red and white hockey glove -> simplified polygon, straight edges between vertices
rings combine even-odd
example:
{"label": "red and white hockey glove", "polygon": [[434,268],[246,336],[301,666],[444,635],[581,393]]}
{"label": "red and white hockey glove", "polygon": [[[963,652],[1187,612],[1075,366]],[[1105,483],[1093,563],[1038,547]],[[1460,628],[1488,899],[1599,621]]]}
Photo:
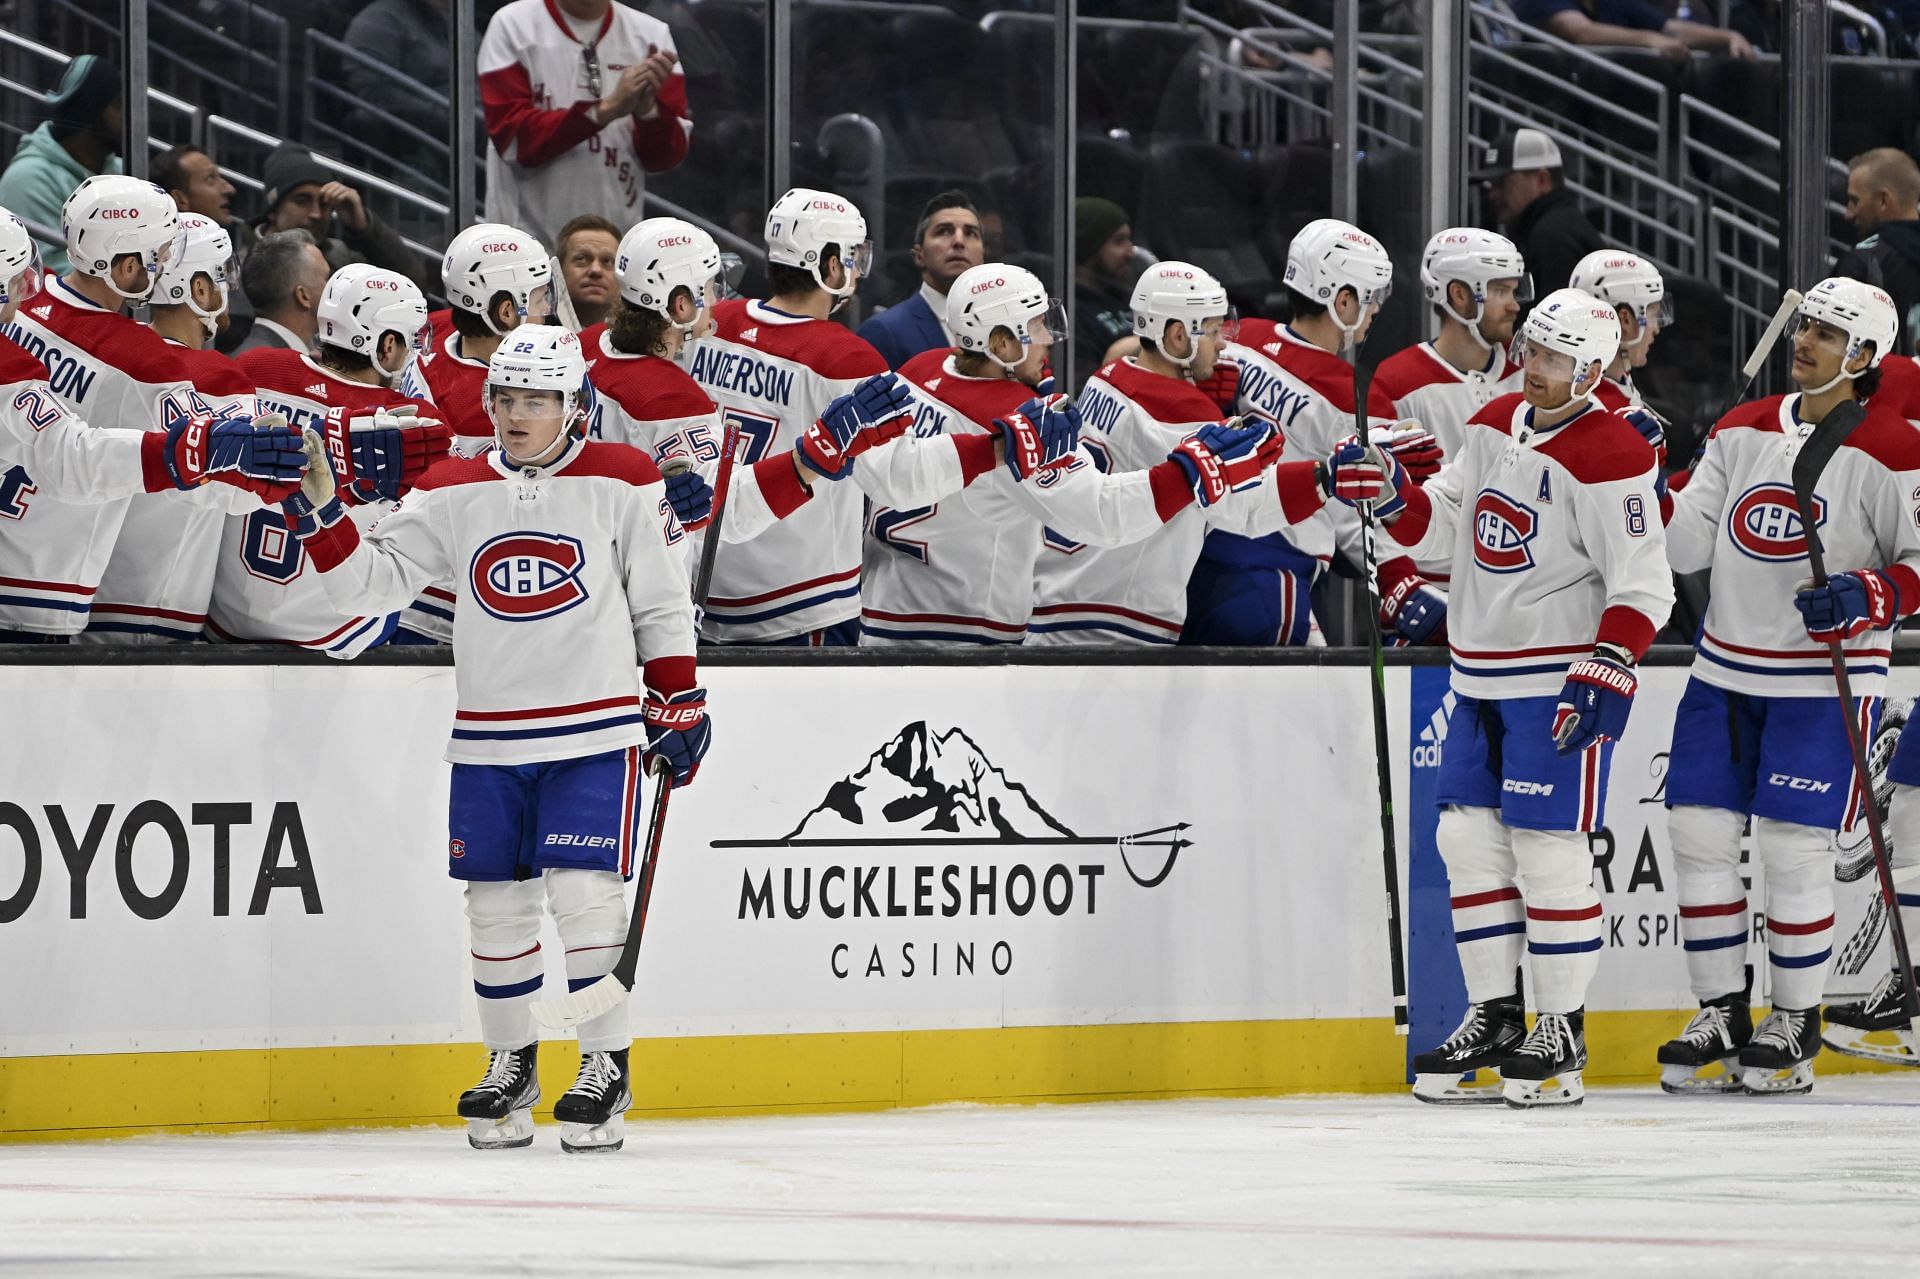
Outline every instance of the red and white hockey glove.
{"label": "red and white hockey glove", "polygon": [[1443,449],[1436,437],[1415,420],[1404,420],[1387,427],[1373,427],[1369,433],[1369,442],[1386,450],[1401,464],[1415,484],[1420,484],[1440,470],[1445,460]]}
{"label": "red and white hockey glove", "polygon": [[[1441,643],[1445,641],[1447,606],[1447,596],[1410,568],[1411,561],[1404,557],[1381,567],[1382,592],[1379,619],[1383,631],[1397,634],[1411,644]],[[1401,572],[1389,573],[1389,567],[1394,564],[1405,566]]]}
{"label": "red and white hockey glove", "polygon": [[160,458],[172,487],[187,491],[211,480],[248,489],[277,501],[298,484],[305,464],[300,438],[280,414],[263,414],[255,418],[236,408],[213,414],[195,414],[172,418],[159,440]]}
{"label": "red and white hockey glove", "polygon": [[1018,411],[992,422],[1003,443],[1006,464],[1017,482],[1041,472],[1068,464],[1076,450],[1081,426],[1080,412],[1072,400],[1056,396],[1050,400],[1036,397],[1025,402]]}
{"label": "red and white hockey glove", "polygon": [[648,765],[654,757],[665,758],[672,771],[673,785],[677,787],[691,782],[710,744],[711,728],[705,714],[706,694],[704,688],[696,687],[664,697],[650,689],[643,704],[643,722],[648,741],[646,753]]}
{"label": "red and white hockey glove", "polygon": [[1624,733],[1637,687],[1631,654],[1616,645],[1599,643],[1593,655],[1571,664],[1555,710],[1552,733],[1557,753],[1564,755],[1582,751],[1604,740],[1618,740]]}
{"label": "red and white hockey glove", "polygon": [[1222,500],[1228,493],[1258,484],[1263,472],[1277,461],[1284,445],[1271,424],[1257,419],[1249,424],[1237,418],[1224,423],[1205,426],[1186,438],[1169,453],[1168,459],[1181,467],[1199,505],[1207,508]]}
{"label": "red and white hockey glove", "polygon": [[1205,379],[1196,380],[1195,385],[1204,394],[1225,414],[1231,415],[1236,412],[1242,368],[1237,360],[1223,355],[1217,359],[1212,373]]}
{"label": "red and white hockey glove", "polygon": [[368,503],[382,500],[397,501],[431,465],[449,455],[452,436],[450,429],[438,420],[419,417],[414,406],[404,405],[348,418],[343,408],[328,411],[322,431],[327,458],[339,489],[353,501]]}
{"label": "red and white hockey glove", "polygon": [[1817,588],[1809,578],[1798,583],[1794,603],[1803,616],[1809,637],[1820,643],[1844,642],[1868,630],[1891,628],[1902,614],[1899,590],[1891,577],[1877,570],[1865,569],[1831,575],[1825,585]]}
{"label": "red and white hockey glove", "polygon": [[1390,453],[1375,445],[1361,445],[1357,439],[1349,438],[1341,443],[1320,467],[1321,488],[1325,495],[1350,506],[1371,505],[1375,518],[1387,519],[1399,513],[1406,505],[1398,490],[1411,482],[1406,472]]}
{"label": "red and white hockey glove", "polygon": [[855,457],[903,434],[913,422],[910,412],[911,397],[905,385],[891,372],[868,378],[848,394],[835,398],[796,443],[796,452],[802,464],[826,479],[839,480],[850,474]]}

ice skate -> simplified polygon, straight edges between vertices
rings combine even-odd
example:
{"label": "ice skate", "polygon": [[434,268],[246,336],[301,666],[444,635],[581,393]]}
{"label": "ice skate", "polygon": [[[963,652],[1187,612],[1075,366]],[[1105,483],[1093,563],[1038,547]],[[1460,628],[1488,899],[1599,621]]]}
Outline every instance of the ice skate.
{"label": "ice skate", "polygon": [[1796,1011],[1775,1008],[1764,1020],[1747,1046],[1739,1052],[1738,1063],[1745,1092],[1749,1095],[1791,1095],[1809,1093],[1813,1086],[1812,1061],[1821,1048],[1821,1017],[1819,1008]]}
{"label": "ice skate", "polygon": [[632,1104],[627,1049],[618,1050],[584,1053],[580,1073],[574,1084],[555,1105],[554,1116],[561,1125],[561,1146],[569,1154],[621,1150],[624,1138],[624,1113]]}
{"label": "ice skate", "polygon": [[[1415,1056],[1414,1096],[1421,1101],[1436,1104],[1496,1104],[1501,1100],[1500,1081],[1494,1072],[1502,1059],[1518,1047],[1524,1036],[1524,1010],[1517,995],[1471,1005],[1459,1028],[1437,1048]],[[1464,1082],[1469,1073],[1482,1076],[1474,1083]]]}
{"label": "ice skate", "polygon": [[533,1138],[532,1108],[541,1098],[536,1068],[537,1044],[531,1044],[518,1050],[493,1050],[485,1075],[478,1085],[462,1094],[457,1107],[459,1115],[468,1120],[468,1139],[473,1148],[484,1150],[529,1147]]}
{"label": "ice skate", "polygon": [[1505,1081],[1502,1096],[1508,1106],[1518,1108],[1580,1104],[1584,1097],[1583,1071],[1587,1061],[1584,1039],[1584,1009],[1565,1014],[1540,1013],[1525,1041],[1499,1064]]}
{"label": "ice skate", "polygon": [[1826,1007],[1821,1037],[1827,1047],[1843,1054],[1910,1067],[1920,1066],[1912,1027],[1904,1007],[1907,983],[1897,968],[1889,971],[1865,1000]]}
{"label": "ice skate", "polygon": [[1747,994],[1743,990],[1704,1003],[1678,1037],[1658,1047],[1657,1060],[1662,1067],[1661,1088],[1671,1094],[1731,1094],[1743,1091],[1738,1064],[1739,1055],[1751,1039],[1753,1031]]}

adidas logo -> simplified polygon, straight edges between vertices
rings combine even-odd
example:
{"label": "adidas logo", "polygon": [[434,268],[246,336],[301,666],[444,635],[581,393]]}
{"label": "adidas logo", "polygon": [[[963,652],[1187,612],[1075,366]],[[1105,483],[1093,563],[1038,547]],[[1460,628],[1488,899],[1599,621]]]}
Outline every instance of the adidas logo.
{"label": "adidas logo", "polygon": [[1283,344],[1277,341],[1269,343],[1263,345],[1261,349],[1271,356],[1277,356],[1283,348]]}
{"label": "adidas logo", "polygon": [[1412,765],[1417,768],[1432,768],[1439,766],[1442,747],[1446,739],[1449,721],[1457,700],[1454,692],[1449,690],[1433,713],[1427,725],[1423,727],[1413,751]]}
{"label": "adidas logo", "polygon": [[305,394],[316,396],[324,399],[328,391],[325,383],[317,383],[307,386],[304,390]]}
{"label": "adidas logo", "polygon": [[758,330],[757,326],[744,329],[739,336],[742,341],[749,342],[757,340]]}
{"label": "adidas logo", "polygon": [[50,304],[45,304],[30,309],[29,313],[37,318],[44,320],[50,317],[51,309]]}
{"label": "adidas logo", "polygon": [[937,377],[929,380],[926,384],[926,388],[930,391],[937,390],[944,378]]}

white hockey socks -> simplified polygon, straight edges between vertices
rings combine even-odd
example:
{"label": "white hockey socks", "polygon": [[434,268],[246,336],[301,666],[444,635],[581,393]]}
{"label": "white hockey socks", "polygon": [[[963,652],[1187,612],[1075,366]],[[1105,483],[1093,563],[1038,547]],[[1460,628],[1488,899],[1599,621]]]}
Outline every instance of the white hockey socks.
{"label": "white hockey socks", "polygon": [[1469,1000],[1476,1004],[1517,994],[1517,972],[1525,939],[1524,906],[1515,879],[1515,863],[1508,831],[1491,808],[1448,806],[1441,811],[1436,832],[1437,847],[1447,868],[1455,940]]}
{"label": "white hockey socks", "polygon": [[1820,1004],[1833,943],[1834,909],[1831,831],[1758,817],[1754,821],[1755,845],[1765,870],[1768,953],[1771,983],[1770,1002],[1775,1009],[1804,1010]]}
{"label": "white hockey socks", "polygon": [[[617,872],[579,869],[549,869],[546,873],[548,904],[564,947],[569,991],[578,991],[612,971],[624,944],[628,920],[621,877]],[[625,1050],[631,1045],[628,1003],[624,998],[616,1008],[578,1025],[579,1041],[582,1053]]]}
{"label": "white hockey socks", "polygon": [[1667,825],[1677,865],[1680,927],[1692,993],[1697,1000],[1710,1001],[1746,989],[1745,964],[1750,914],[1747,895],[1739,870],[1739,842],[1746,823],[1745,815],[1725,809],[1688,805],[1671,808]]}
{"label": "white hockey socks", "polygon": [[541,988],[544,966],[539,939],[543,890],[539,879],[507,882],[470,881],[465,891],[474,979],[484,1046],[494,1050],[519,1050],[537,1038],[530,1006]]}
{"label": "white hockey socks", "polygon": [[1587,989],[1597,969],[1603,941],[1603,908],[1592,881],[1593,863],[1586,833],[1512,828],[1510,834],[1526,904],[1526,937],[1535,1006],[1538,1012],[1566,1014],[1584,1007]]}

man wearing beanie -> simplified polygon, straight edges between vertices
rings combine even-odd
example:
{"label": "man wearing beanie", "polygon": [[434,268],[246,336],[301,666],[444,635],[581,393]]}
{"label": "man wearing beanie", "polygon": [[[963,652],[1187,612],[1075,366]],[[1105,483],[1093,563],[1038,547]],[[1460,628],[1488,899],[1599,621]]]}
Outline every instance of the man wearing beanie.
{"label": "man wearing beanie", "polygon": [[[119,71],[113,63],[89,54],[72,59],[58,87],[47,98],[49,118],[21,140],[11,162],[0,176],[0,206],[57,232],[65,200],[91,175],[124,172],[121,158],[115,153],[122,127],[122,100]],[[49,273],[64,273],[69,266],[64,246],[40,245],[42,260]]]}
{"label": "man wearing beanie", "polygon": [[1073,319],[1074,385],[1081,385],[1103,362],[1111,344],[1133,334],[1131,300],[1133,246],[1129,214],[1115,202],[1101,197],[1080,197],[1075,204],[1076,288]]}
{"label": "man wearing beanie", "polygon": [[398,235],[365,206],[358,190],[337,180],[306,148],[294,143],[282,143],[269,153],[261,171],[265,212],[252,228],[247,249],[258,235],[301,229],[312,235],[333,271],[350,264],[365,263],[401,274],[424,289],[428,287],[422,260],[406,248]]}

